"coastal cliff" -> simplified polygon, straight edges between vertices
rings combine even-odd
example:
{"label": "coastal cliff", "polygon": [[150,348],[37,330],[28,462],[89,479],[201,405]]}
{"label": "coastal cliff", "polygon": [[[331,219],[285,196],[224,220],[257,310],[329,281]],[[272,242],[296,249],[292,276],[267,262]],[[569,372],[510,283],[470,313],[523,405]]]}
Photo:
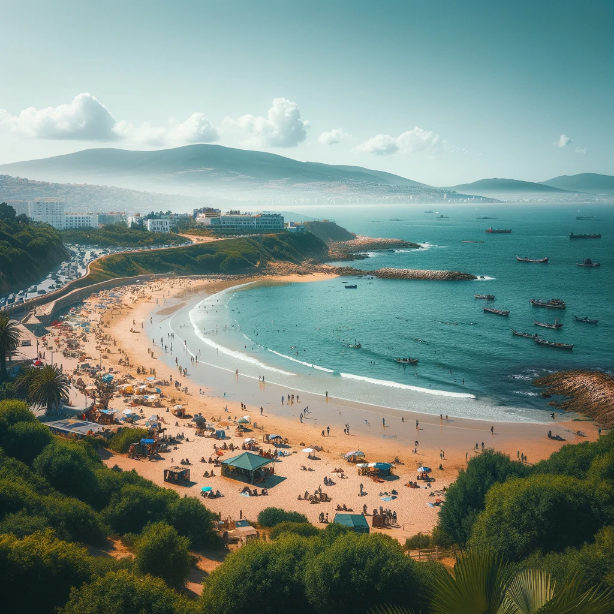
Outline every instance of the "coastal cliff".
{"label": "coastal cliff", "polygon": [[551,401],[549,405],[569,411],[578,412],[593,418],[603,425],[609,427],[614,427],[614,377],[601,371],[571,370],[572,371],[559,372],[534,380],[533,385],[547,389],[542,395],[559,395],[568,398],[563,402]]}

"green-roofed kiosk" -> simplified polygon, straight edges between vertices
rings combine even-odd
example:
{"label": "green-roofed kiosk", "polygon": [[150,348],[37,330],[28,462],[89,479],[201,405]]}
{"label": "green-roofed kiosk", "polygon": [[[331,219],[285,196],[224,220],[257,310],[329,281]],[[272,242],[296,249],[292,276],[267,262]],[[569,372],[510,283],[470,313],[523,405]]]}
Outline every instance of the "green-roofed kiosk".
{"label": "green-roofed kiosk", "polygon": [[360,533],[369,533],[370,531],[368,523],[363,515],[337,513],[334,519],[334,523],[349,527],[355,532]]}
{"label": "green-roofed kiosk", "polygon": [[267,458],[249,452],[245,452],[239,455],[221,462],[222,476],[237,479],[242,479],[247,478],[251,483],[264,481],[268,474],[274,473],[273,467],[264,469],[266,465],[272,464],[275,460]]}

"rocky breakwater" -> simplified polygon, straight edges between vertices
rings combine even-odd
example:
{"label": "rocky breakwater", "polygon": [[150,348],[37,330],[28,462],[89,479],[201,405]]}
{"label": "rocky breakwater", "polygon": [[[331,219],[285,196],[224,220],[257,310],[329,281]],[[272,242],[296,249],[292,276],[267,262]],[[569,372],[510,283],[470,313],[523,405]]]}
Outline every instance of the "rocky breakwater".
{"label": "rocky breakwater", "polygon": [[363,236],[358,236],[354,239],[346,241],[338,241],[329,243],[329,260],[355,260],[369,257],[363,252],[374,251],[379,251],[401,249],[420,249],[421,245],[403,240],[391,238],[375,238]]}
{"label": "rocky breakwater", "polygon": [[469,281],[477,279],[476,275],[457,271],[434,270],[401,269],[391,268],[383,268],[369,273],[377,278],[386,279],[413,280],[459,281]]}

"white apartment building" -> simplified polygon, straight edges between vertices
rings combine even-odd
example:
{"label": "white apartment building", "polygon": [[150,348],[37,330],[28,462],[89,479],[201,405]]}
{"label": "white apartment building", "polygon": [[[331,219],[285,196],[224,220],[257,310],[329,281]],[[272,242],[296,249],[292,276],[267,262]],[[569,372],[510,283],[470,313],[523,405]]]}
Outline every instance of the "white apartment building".
{"label": "white apartment building", "polygon": [[64,216],[64,229],[94,228],[98,228],[98,214],[70,213],[66,213]]}
{"label": "white apartment building", "polygon": [[29,212],[28,216],[34,221],[39,222],[50,224],[53,228],[60,230],[64,228],[64,203],[56,201],[44,200],[32,201],[29,204]]}
{"label": "white apartment building", "polygon": [[147,230],[151,232],[155,232],[170,233],[170,219],[147,219],[145,223]]}

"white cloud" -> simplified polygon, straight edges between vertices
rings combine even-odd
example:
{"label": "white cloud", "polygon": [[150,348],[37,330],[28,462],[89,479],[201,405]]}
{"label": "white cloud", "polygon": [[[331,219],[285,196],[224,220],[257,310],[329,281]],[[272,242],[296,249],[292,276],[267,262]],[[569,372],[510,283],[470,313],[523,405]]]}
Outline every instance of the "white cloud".
{"label": "white cloud", "polygon": [[561,134],[561,135],[558,140],[554,143],[557,147],[561,148],[565,148],[567,146],[572,143],[572,141],[570,137],[569,137],[565,134]]}
{"label": "white cloud", "polygon": [[338,144],[344,139],[348,138],[350,135],[344,132],[341,128],[333,129],[332,130],[323,132],[318,138],[318,142],[323,145],[331,145]]}
{"label": "white cloud", "polygon": [[445,143],[438,135],[430,131],[426,131],[419,127],[413,128],[415,129],[404,132],[397,137],[384,134],[377,135],[360,144],[356,148],[357,151],[381,155],[389,155],[398,154],[413,155],[419,153],[428,153],[435,154]]}
{"label": "white cloud", "polygon": [[168,127],[160,127],[154,126],[149,122],[145,122],[138,127],[124,121],[118,122],[114,129],[115,133],[121,138],[153,146],[171,145],[214,142],[220,138],[217,131],[203,113],[195,113],[182,123],[171,118]]}
{"label": "white cloud", "polygon": [[19,115],[14,116],[4,110],[0,110],[0,125],[17,134],[31,138],[52,139],[64,139],[97,141],[104,140],[114,140],[118,138],[113,129],[116,124],[116,120],[108,108],[89,93],[81,93],[70,103],[38,110],[33,107],[21,111]]}
{"label": "white cloud", "polygon": [[578,154],[585,154],[587,153],[587,149],[585,146],[584,148],[576,147],[575,149],[575,153]]}
{"label": "white cloud", "polygon": [[125,121],[118,121],[105,105],[89,93],[80,93],[71,103],[38,110],[32,107],[21,111],[19,115],[13,115],[0,108],[0,126],[14,133],[31,138],[59,140],[75,140],[98,141],[128,140],[152,146],[210,142],[218,140],[219,134],[203,113],[194,113],[182,123],[171,118],[167,127],[157,127],[148,122],[135,126]]}
{"label": "white cloud", "polygon": [[309,126],[309,122],[301,120],[299,104],[283,98],[276,98],[266,117],[257,117],[250,114],[242,116],[237,119],[228,118],[224,119],[224,129],[231,131],[237,131],[244,136],[246,144],[261,147],[294,147],[306,139],[307,135],[306,131]]}

